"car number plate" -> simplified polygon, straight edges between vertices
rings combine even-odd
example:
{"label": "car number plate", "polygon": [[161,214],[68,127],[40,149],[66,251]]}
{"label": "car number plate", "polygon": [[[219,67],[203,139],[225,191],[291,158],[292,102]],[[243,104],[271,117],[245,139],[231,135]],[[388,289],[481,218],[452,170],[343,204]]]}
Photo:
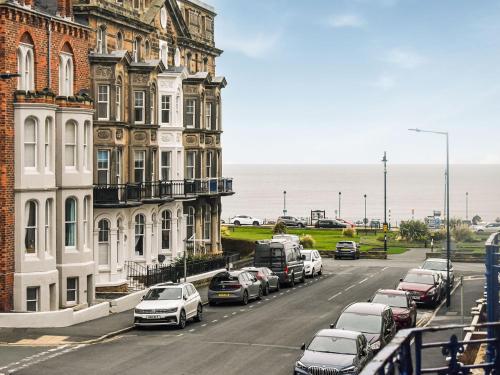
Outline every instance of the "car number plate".
{"label": "car number plate", "polygon": [[146,315],[145,318],[148,319],[161,319],[161,315]]}
{"label": "car number plate", "polygon": [[227,297],[232,295],[229,293],[218,293],[218,296],[221,297]]}

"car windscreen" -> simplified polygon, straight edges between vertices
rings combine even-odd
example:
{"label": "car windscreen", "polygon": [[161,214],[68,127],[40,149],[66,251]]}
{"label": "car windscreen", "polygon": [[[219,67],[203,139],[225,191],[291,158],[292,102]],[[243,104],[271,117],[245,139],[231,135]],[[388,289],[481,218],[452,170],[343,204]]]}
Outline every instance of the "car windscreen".
{"label": "car windscreen", "polygon": [[366,315],[354,313],[350,313],[346,312],[341,315],[334,328],[340,329],[363,332],[364,333],[380,333],[381,329],[381,325],[382,321],[381,316],[377,315]]}
{"label": "car windscreen", "polygon": [[320,336],[316,336],[312,340],[307,349],[308,350],[319,352],[345,354],[356,355],[357,351],[356,340],[347,338],[338,337]]}
{"label": "car windscreen", "polygon": [[434,284],[434,278],[432,275],[422,274],[408,273],[405,277],[403,281],[405,282],[423,284],[427,284],[431,285]]}
{"label": "car windscreen", "polygon": [[234,283],[238,282],[238,276],[236,275],[230,275],[232,274],[225,272],[227,273],[222,273],[215,275],[212,279],[210,283],[210,287],[214,286],[215,285],[219,285],[223,283]]}
{"label": "car windscreen", "polygon": [[408,301],[406,296],[404,295],[398,295],[384,294],[380,293],[375,295],[372,301],[374,303],[379,303],[388,305],[392,307],[396,307],[407,308],[408,306]]}
{"label": "car windscreen", "polygon": [[339,247],[347,247],[351,248],[353,247],[353,243],[351,242],[338,242],[337,245]]}
{"label": "car windscreen", "polygon": [[146,295],[145,294],[144,300],[180,300],[182,297],[182,289],[180,288],[153,288],[155,289],[150,289]]}
{"label": "car windscreen", "polygon": [[304,253],[300,255],[304,255],[305,256],[305,260],[307,261],[311,261],[311,253]]}
{"label": "car windscreen", "polygon": [[446,262],[427,261],[423,264],[422,268],[425,269],[441,271],[446,271],[447,269]]}
{"label": "car windscreen", "polygon": [[267,244],[257,244],[255,251],[254,260],[254,266],[259,267],[267,267],[274,271],[278,271],[282,269],[285,262],[285,253],[283,247],[271,247]]}

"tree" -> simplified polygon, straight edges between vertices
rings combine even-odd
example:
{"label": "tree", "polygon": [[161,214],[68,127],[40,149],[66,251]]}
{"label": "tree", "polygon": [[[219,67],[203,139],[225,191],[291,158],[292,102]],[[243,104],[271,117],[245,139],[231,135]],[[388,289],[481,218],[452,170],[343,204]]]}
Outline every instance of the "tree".
{"label": "tree", "polygon": [[482,218],[478,215],[477,214],[472,218],[472,222],[474,225],[478,225],[481,221],[482,223]]}
{"label": "tree", "polygon": [[429,236],[429,231],[425,223],[421,221],[417,220],[411,220],[406,222],[402,222],[400,225],[400,234],[402,238],[408,241],[422,241],[426,240]]}
{"label": "tree", "polygon": [[460,227],[462,223],[462,219],[458,218],[451,218],[450,221],[450,228],[453,228]]}
{"label": "tree", "polygon": [[494,220],[498,223],[500,223],[500,217],[498,217]]}
{"label": "tree", "polygon": [[273,234],[286,234],[287,232],[287,228],[285,224],[281,221],[278,221],[273,228]]}

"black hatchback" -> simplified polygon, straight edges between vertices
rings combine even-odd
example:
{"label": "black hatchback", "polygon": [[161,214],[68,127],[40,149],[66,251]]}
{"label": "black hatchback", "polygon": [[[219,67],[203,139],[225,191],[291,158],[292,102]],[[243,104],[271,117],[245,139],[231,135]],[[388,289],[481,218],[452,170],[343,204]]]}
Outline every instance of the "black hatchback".
{"label": "black hatchback", "polygon": [[347,225],[336,220],[330,219],[321,219],[317,221],[315,225],[316,228],[338,228],[340,229],[345,228],[348,226]]}
{"label": "black hatchback", "polygon": [[358,374],[361,370],[373,357],[373,353],[364,335],[360,332],[334,329],[323,329],[316,333],[316,334],[307,347],[304,343],[301,349],[304,351],[295,364],[294,375],[325,374]]}

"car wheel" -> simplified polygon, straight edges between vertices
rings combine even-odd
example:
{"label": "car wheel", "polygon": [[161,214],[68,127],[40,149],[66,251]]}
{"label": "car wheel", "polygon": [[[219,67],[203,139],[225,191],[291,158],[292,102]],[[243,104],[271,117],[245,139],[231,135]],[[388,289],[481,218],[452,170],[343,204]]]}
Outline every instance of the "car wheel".
{"label": "car wheel", "polygon": [[259,291],[256,299],[259,300],[261,300],[263,295],[263,290],[261,285],[259,288]]}
{"label": "car wheel", "polygon": [[299,225],[300,228],[305,228],[305,225],[301,223]]}
{"label": "car wheel", "polygon": [[303,271],[302,276],[300,280],[300,283],[305,283],[305,272],[304,273]]}
{"label": "car wheel", "polygon": [[248,303],[248,293],[245,289],[243,296],[242,303],[243,305],[247,305]]}
{"label": "car wheel", "polygon": [[240,221],[234,221],[234,225],[236,226],[240,226],[241,225]]}
{"label": "car wheel", "polygon": [[292,287],[296,286],[295,285],[295,277],[293,273],[292,272],[290,283],[289,281],[289,286]]}
{"label": "car wheel", "polygon": [[319,272],[318,270],[318,275],[321,276],[322,274],[322,267],[321,265]]}
{"label": "car wheel", "polygon": [[269,289],[270,291],[269,285],[267,282],[264,290],[263,293],[265,296],[269,295]]}
{"label": "car wheel", "polygon": [[338,258],[338,256],[336,255],[334,255],[334,259],[337,260]]}
{"label": "car wheel", "polygon": [[260,226],[260,223],[258,221],[254,221],[253,224],[253,226]]}
{"label": "car wheel", "polygon": [[278,280],[277,285],[275,290],[276,292],[280,291],[280,283]]}
{"label": "car wheel", "polygon": [[315,277],[315,269],[314,268],[312,269],[311,278],[313,278]]}
{"label": "car wheel", "polygon": [[184,310],[181,310],[179,317],[178,328],[180,329],[184,329],[186,325],[186,315]]}
{"label": "car wheel", "polygon": [[201,303],[199,303],[197,309],[197,313],[194,320],[198,322],[201,322],[203,317],[203,308]]}

